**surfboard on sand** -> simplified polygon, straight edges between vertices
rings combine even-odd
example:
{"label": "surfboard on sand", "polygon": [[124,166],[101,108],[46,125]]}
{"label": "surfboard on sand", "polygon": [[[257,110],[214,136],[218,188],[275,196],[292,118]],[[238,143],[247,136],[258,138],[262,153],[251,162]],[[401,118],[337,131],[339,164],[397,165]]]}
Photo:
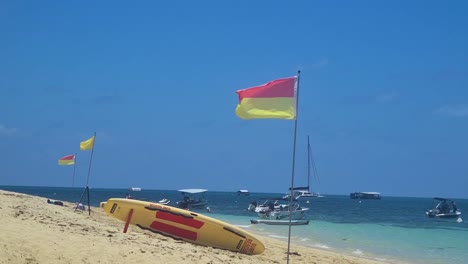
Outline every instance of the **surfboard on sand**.
{"label": "surfboard on sand", "polygon": [[237,227],[219,220],[197,213],[165,205],[132,199],[112,198],[106,202],[102,202],[101,206],[107,214],[125,222],[124,232],[126,232],[129,224],[133,224],[145,230],[171,237],[178,240],[182,240],[200,245],[224,249],[249,255],[261,254],[265,248],[262,242],[249,233]]}

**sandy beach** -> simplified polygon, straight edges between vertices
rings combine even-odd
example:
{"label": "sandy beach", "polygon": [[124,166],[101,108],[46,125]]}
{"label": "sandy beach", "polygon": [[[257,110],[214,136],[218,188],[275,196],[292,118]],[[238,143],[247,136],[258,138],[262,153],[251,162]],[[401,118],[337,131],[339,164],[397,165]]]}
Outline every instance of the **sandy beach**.
{"label": "sandy beach", "polygon": [[[74,212],[73,204],[64,202],[64,206],[48,204],[45,198],[0,190],[0,263],[58,263],[166,263],[256,263],[286,263],[287,243],[264,236],[255,235],[264,243],[266,249],[263,254],[251,256],[219,249],[200,246],[144,231],[135,226],[130,226],[127,233],[122,232],[125,223],[106,215],[99,207],[92,207],[91,217],[87,212]],[[335,263],[340,264],[372,264],[385,263],[358,257],[345,255],[324,250],[291,245],[290,263],[319,264]]]}

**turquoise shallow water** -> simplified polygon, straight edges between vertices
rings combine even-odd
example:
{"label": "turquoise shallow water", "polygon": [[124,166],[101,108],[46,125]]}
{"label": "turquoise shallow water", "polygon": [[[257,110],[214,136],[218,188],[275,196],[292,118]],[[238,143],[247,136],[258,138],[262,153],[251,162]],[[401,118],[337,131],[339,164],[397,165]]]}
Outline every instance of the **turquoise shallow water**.
{"label": "turquoise shallow water", "polygon": [[[301,202],[302,206],[310,208],[307,218],[311,220],[309,225],[292,227],[291,239],[292,243],[329,250],[352,255],[383,260],[393,263],[437,264],[448,263],[468,263],[468,225],[466,221],[460,223],[453,219],[445,220],[428,218],[425,214],[426,210],[433,206],[432,198],[417,198],[385,197],[381,200],[352,200],[347,196],[330,195],[323,198],[311,199],[309,203]],[[264,197],[278,196],[282,194],[253,193],[249,196],[239,196],[235,193],[229,192],[215,192],[209,191],[206,195],[212,212],[210,216],[244,228],[252,232],[287,241],[288,226],[250,225],[250,219],[257,218],[255,214],[247,210],[248,204],[253,200],[262,201]],[[176,191],[154,190],[143,190],[139,192],[131,192],[125,189],[90,189],[90,204],[97,207],[101,201],[116,197],[124,197],[129,192],[137,199],[155,201],[165,198],[170,199],[173,206],[182,196]],[[53,199],[75,202],[80,199],[83,189],[74,188],[1,186],[0,189],[25,193]],[[464,214],[462,220],[468,212],[468,199],[456,199],[457,204]]]}

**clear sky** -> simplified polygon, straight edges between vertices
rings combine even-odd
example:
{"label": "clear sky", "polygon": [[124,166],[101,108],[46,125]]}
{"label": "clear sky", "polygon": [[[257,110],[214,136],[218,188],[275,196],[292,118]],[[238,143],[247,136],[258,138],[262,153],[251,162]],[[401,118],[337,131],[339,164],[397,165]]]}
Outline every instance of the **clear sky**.
{"label": "clear sky", "polygon": [[73,166],[57,166],[57,160],[62,156],[77,153],[75,186],[85,186],[91,151],[79,151],[79,143],[97,133],[89,187],[161,189],[204,188],[214,191],[286,192],[290,185],[294,120],[241,120],[234,113],[238,100],[235,90],[263,84],[271,80],[295,75],[301,69],[295,184],[306,185],[306,142],[309,134],[319,177],[313,183],[312,190],[325,194],[348,194],[354,191],[379,191],[384,196],[407,196],[468,198],[468,1],[115,1],[25,1],[7,0],[0,3],[0,185],[72,186]]}

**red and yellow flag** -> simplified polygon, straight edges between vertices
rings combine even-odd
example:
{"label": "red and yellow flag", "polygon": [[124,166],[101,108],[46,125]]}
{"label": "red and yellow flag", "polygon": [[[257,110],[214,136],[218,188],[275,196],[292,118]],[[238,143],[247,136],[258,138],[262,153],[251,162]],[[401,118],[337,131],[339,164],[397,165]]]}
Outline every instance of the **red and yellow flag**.
{"label": "red and yellow flag", "polygon": [[65,156],[59,159],[58,162],[59,165],[71,165],[75,164],[75,155],[69,155]]}
{"label": "red and yellow flag", "polygon": [[88,150],[93,149],[94,145],[95,136],[92,137],[85,141],[82,141],[80,144],[80,150]]}
{"label": "red and yellow flag", "polygon": [[262,118],[267,119],[296,119],[296,101],[297,95],[296,90],[297,76],[292,77],[274,80],[262,85],[241,90],[236,91],[239,97],[239,103],[235,111],[238,116],[243,119],[258,119]]}

